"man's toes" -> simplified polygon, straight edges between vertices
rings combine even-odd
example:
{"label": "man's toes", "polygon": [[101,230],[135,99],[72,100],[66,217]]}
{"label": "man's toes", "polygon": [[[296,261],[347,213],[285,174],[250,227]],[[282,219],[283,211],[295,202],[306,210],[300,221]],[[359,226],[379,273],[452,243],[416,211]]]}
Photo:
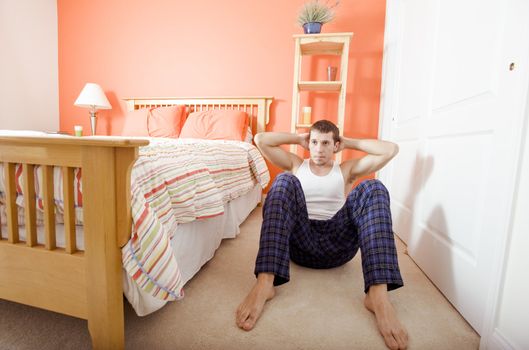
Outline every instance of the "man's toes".
{"label": "man's toes", "polygon": [[399,345],[396,340],[391,333],[387,334],[383,334],[384,339],[387,346],[392,350],[399,350]]}
{"label": "man's toes", "polygon": [[406,349],[407,347],[407,343],[408,341],[406,332],[402,330],[401,330],[397,332],[396,331],[395,338],[397,341],[400,350],[401,349]]}
{"label": "man's toes", "polygon": [[239,311],[236,320],[238,327],[243,328],[244,324],[248,317],[249,313],[246,311]]}
{"label": "man's toes", "polygon": [[259,314],[256,309],[252,310],[251,310],[249,314],[244,323],[243,328],[244,329],[248,331],[254,328],[255,325],[259,316]]}
{"label": "man's toes", "polygon": [[244,323],[243,328],[243,329],[247,331],[252,330],[255,325],[257,318],[254,314],[251,314]]}

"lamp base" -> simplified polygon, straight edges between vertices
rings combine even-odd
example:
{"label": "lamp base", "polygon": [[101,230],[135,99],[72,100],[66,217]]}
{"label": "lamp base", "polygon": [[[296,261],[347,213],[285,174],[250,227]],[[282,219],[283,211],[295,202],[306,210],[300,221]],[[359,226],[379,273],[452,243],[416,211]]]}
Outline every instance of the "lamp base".
{"label": "lamp base", "polygon": [[90,120],[92,136],[96,134],[96,126],[97,122],[96,117],[96,113],[94,112],[90,112]]}

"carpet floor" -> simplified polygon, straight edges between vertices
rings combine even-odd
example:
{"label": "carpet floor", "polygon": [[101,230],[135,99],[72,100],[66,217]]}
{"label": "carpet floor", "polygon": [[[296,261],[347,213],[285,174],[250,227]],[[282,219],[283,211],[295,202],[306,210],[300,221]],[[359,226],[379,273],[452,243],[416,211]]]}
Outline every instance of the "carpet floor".
{"label": "carpet floor", "polygon": [[[253,268],[258,245],[261,216],[261,207],[257,207],[241,227],[241,233],[236,239],[224,240],[215,255],[185,287],[186,296],[182,301],[170,303],[160,310],[146,317],[138,317],[125,301],[126,349],[381,349],[386,348],[376,326],[374,317],[363,305],[364,295],[360,256],[340,267],[327,270],[314,270],[291,264],[291,282],[276,288],[276,297],[266,304],[262,317],[252,332],[246,332],[237,328],[234,321],[235,310],[254,284]],[[405,253],[405,246],[397,240],[400,267],[405,283],[404,287],[389,294],[395,308],[410,337],[409,349],[478,349],[480,337],[451,305]],[[86,321],[6,301],[0,299],[0,349],[89,349],[91,344]]]}

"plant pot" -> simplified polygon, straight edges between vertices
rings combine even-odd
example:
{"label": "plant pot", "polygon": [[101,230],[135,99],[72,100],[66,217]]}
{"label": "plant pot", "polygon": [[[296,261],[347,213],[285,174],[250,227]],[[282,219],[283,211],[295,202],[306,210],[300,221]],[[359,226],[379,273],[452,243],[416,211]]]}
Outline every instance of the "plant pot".
{"label": "plant pot", "polygon": [[310,23],[306,23],[303,25],[304,33],[307,34],[317,34],[321,32],[322,23],[318,22],[308,22]]}

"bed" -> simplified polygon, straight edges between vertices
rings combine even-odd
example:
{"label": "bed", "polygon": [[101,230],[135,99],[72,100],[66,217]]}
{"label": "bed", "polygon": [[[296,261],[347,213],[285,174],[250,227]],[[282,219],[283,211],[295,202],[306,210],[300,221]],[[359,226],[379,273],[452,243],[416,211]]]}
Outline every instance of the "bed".
{"label": "bed", "polygon": [[[30,136],[0,136],[0,161],[4,183],[3,209],[5,222],[0,223],[0,298],[86,319],[94,349],[124,348],[123,292],[139,314],[146,314],[163,306],[168,301],[182,297],[181,291],[162,288],[151,280],[151,271],[168,271],[167,266],[137,264],[137,256],[130,253],[126,264],[127,252],[142,251],[130,242],[138,241],[138,214],[142,208],[134,199],[135,178],[131,181],[131,176],[145,158],[145,154],[157,155],[160,149],[170,151],[186,149],[201,149],[191,140],[182,140],[183,145],[174,146],[166,139],[144,139],[98,136],[77,138],[68,136],[35,134]],[[144,255],[153,260],[187,260],[178,272],[167,275],[169,283],[177,276],[179,285],[185,284],[214,253],[223,238],[233,237],[237,234],[239,225],[260,200],[261,189],[268,179],[264,176],[250,188],[230,187],[233,181],[226,179],[224,192],[215,193],[222,201],[213,206],[211,198],[216,196],[206,184],[204,189],[196,187],[201,181],[195,178],[190,181],[209,203],[206,209],[199,207],[190,215],[179,213],[180,220],[176,225],[163,252],[147,249]],[[212,109],[243,110],[248,114],[253,133],[265,130],[272,98],[264,97],[218,98],[143,98],[125,99],[129,110],[162,106],[185,105],[186,113]],[[220,149],[230,151],[229,157],[236,159],[235,154],[244,152],[227,141],[220,141]],[[216,175],[215,182],[221,182],[224,172],[209,168],[202,172],[199,167],[189,173]],[[188,161],[179,163],[191,167],[197,166],[196,156],[189,156]],[[252,174],[266,173],[253,163]],[[243,146],[249,153],[255,152],[255,146]],[[25,200],[21,203],[17,193],[20,189],[23,193]],[[212,151],[207,157],[214,162],[216,154]],[[57,191],[61,197],[60,210],[57,203]],[[82,209],[79,215],[79,201],[82,196]],[[136,262],[136,275],[130,271]],[[248,155],[249,163],[257,162]],[[194,246],[199,247],[199,253],[194,253]]]}

